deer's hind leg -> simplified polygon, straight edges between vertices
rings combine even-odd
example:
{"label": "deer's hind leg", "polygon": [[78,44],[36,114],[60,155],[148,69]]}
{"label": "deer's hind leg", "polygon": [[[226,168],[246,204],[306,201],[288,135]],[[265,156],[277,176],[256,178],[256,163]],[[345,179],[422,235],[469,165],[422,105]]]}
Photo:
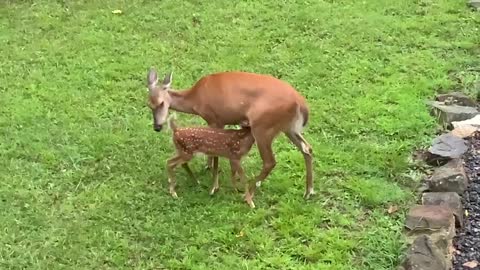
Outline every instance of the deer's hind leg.
{"label": "deer's hind leg", "polygon": [[258,127],[252,127],[252,133],[255,139],[263,164],[261,172],[257,176],[254,183],[250,189],[248,194],[245,195],[250,197],[246,200],[252,200],[257,187],[259,187],[264,180],[265,180],[276,165],[276,162],[272,147],[273,140],[278,133],[277,129]]}
{"label": "deer's hind leg", "polygon": [[306,187],[304,195],[304,198],[307,199],[314,194],[313,181],[313,153],[312,148],[310,145],[303,137],[299,132],[291,131],[285,133],[290,140],[302,153],[305,161],[306,173]]}
{"label": "deer's hind leg", "polygon": [[[244,199],[251,208],[255,208],[255,205],[253,201],[253,197],[250,194],[249,189],[249,185],[248,180],[243,169],[241,165],[241,160],[239,159],[233,159],[235,160],[230,160],[230,162],[232,170],[232,182],[236,182],[236,174],[240,175],[240,179],[245,188]],[[235,185],[235,189],[237,189],[236,184]]]}

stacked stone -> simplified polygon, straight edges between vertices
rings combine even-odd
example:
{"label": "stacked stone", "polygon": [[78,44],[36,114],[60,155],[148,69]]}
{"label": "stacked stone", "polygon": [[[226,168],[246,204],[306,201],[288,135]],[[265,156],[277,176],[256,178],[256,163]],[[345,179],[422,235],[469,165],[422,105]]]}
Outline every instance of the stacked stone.
{"label": "stacked stone", "polygon": [[426,179],[420,204],[414,205],[409,211],[405,222],[407,241],[409,245],[406,255],[399,269],[449,270],[453,268],[452,262],[455,251],[453,240],[456,234],[456,228],[462,228],[464,221],[464,212],[461,197],[469,185],[469,181],[464,166],[464,155],[469,149],[466,139],[476,134],[480,127],[480,116],[476,102],[462,93],[454,92],[455,93],[438,95],[435,101],[431,102],[432,113],[446,129],[454,129],[434,139],[432,145],[425,154],[424,158],[427,163],[435,167],[432,175]]}

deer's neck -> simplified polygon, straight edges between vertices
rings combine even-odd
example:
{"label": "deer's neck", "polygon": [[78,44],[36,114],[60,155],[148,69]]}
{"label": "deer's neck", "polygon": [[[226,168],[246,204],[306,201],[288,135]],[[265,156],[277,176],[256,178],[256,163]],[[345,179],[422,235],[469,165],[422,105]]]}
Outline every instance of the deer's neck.
{"label": "deer's neck", "polygon": [[170,109],[172,109],[176,111],[181,112],[192,114],[196,114],[195,110],[194,109],[195,103],[194,105],[194,100],[191,99],[192,95],[191,96],[190,90],[184,90],[178,91],[170,90],[169,93],[171,100]]}

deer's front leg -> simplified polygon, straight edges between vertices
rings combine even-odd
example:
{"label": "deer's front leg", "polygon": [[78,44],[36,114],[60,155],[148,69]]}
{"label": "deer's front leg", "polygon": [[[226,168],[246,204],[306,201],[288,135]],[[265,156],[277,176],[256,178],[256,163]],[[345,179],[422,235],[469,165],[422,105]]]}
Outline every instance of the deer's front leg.
{"label": "deer's front leg", "polygon": [[238,168],[237,161],[235,160],[230,160],[231,174],[231,182],[233,189],[237,192],[239,192],[237,185],[237,180]]}
{"label": "deer's front leg", "polygon": [[[213,169],[216,166],[218,166],[218,158],[217,156],[208,156],[207,160],[206,169],[209,170]],[[224,127],[224,125],[213,123],[211,121],[207,121],[209,127],[215,128],[219,128],[223,129]],[[217,165],[215,165],[216,163]]]}

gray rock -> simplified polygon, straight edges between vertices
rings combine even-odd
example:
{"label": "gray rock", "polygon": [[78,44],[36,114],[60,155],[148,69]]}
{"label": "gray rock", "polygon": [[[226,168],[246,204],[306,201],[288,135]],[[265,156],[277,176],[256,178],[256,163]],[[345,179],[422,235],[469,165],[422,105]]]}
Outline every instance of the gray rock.
{"label": "gray rock", "polygon": [[468,149],[465,141],[462,139],[451,134],[447,133],[440,136],[434,139],[432,145],[429,149],[429,152],[434,155],[442,157],[449,159],[458,158],[462,156]]}
{"label": "gray rock", "polygon": [[453,210],[447,206],[439,205],[425,205],[421,206],[414,206],[407,215],[406,226],[409,230],[407,233],[406,238],[408,244],[412,244],[419,236],[427,234],[431,240],[441,254],[447,258],[451,258],[451,251],[453,247],[453,239],[455,235],[455,220]]}
{"label": "gray rock", "polygon": [[411,231],[425,231],[448,230],[454,222],[453,211],[448,207],[436,205],[416,205],[410,209],[407,215],[405,226]]}
{"label": "gray rock", "polygon": [[455,216],[457,225],[461,227],[463,224],[463,209],[460,197],[457,193],[453,192],[427,192],[422,194],[422,205],[439,205],[449,207],[453,212]]}
{"label": "gray rock", "polygon": [[430,191],[437,192],[455,192],[462,195],[466,188],[468,184],[468,179],[465,172],[462,159],[453,159],[445,165],[441,167],[436,168],[433,173],[431,177],[427,179],[427,183]]}
{"label": "gray rock", "polygon": [[444,270],[448,269],[448,263],[446,262],[446,258],[438,249],[433,243],[431,238],[427,235],[419,235],[414,241],[408,250],[407,255],[402,265],[405,270]]}
{"label": "gray rock", "polygon": [[454,104],[462,106],[476,107],[477,105],[475,101],[473,99],[466,95],[460,92],[451,92],[453,93],[443,94],[438,94],[435,98],[436,101],[444,102],[448,102],[449,100]]}
{"label": "gray rock", "polygon": [[480,10],[480,0],[469,0],[468,3],[469,6],[477,10],[477,11]]}
{"label": "gray rock", "polygon": [[430,103],[431,107],[431,114],[439,119],[440,123],[447,125],[454,121],[461,121],[469,119],[475,117],[479,113],[477,109],[473,107],[454,105],[447,105],[443,102],[435,101]]}

